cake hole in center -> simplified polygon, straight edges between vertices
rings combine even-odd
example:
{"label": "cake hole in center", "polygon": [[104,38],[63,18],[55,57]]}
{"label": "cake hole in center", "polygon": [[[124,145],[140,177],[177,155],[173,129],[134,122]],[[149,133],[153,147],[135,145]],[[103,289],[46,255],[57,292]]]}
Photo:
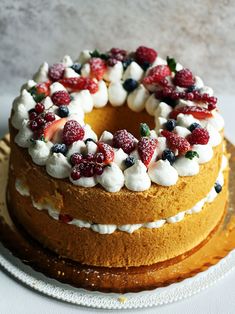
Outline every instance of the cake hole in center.
{"label": "cake hole in center", "polygon": [[85,114],[85,122],[90,125],[95,132],[99,137],[103,132],[105,130],[113,133],[118,130],[122,129],[126,129],[127,131],[132,133],[135,137],[140,138],[139,125],[143,122],[149,125],[150,129],[154,129],[154,117],[151,116],[145,111],[138,113],[131,110],[125,105],[118,107],[112,107],[111,105],[107,105],[102,108],[95,108],[89,113]]}

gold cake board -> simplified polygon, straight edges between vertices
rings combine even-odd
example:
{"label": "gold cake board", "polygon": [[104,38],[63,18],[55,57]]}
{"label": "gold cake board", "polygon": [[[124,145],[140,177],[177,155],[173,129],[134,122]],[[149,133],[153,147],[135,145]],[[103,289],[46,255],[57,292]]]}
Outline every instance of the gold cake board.
{"label": "gold cake board", "polygon": [[[111,278],[123,284],[115,291],[110,284],[102,285],[101,291],[107,292],[119,292],[123,293],[131,291],[135,292],[148,289],[152,289],[169,285],[194,276],[197,274],[206,270],[211,266],[216,264],[235,248],[235,193],[234,189],[235,183],[235,148],[231,143],[227,142],[227,147],[228,151],[231,155],[230,164],[229,199],[226,213],[221,223],[218,227],[210,236],[205,243],[192,252],[168,263],[159,263],[151,266],[122,268],[95,267],[83,265],[64,259],[43,248],[35,241],[30,238],[14,221],[14,217],[10,217],[7,207],[6,195],[6,191],[8,172],[8,162],[10,150],[9,145],[9,138],[8,134],[0,143],[0,239],[3,245],[24,263],[49,277],[56,279],[61,282],[69,284],[73,286],[90,290],[99,290],[97,283],[97,279]],[[126,283],[130,280],[131,282],[136,281],[138,284],[130,289]],[[151,284],[144,282],[140,283],[143,274],[148,275],[145,279],[147,278]]]}

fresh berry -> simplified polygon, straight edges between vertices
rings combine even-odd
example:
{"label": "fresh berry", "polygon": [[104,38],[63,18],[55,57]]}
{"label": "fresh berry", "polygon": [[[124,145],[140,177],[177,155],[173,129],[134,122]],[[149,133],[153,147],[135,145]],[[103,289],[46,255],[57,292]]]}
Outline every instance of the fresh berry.
{"label": "fresh berry", "polygon": [[[74,142],[83,139],[85,132],[82,126],[75,120],[70,120],[65,123],[63,131],[63,142],[67,145],[69,146],[70,145]],[[64,117],[63,119],[65,119]]]}
{"label": "fresh berry", "polygon": [[174,151],[174,152],[178,150],[179,154],[185,154],[189,149],[190,151],[190,144],[187,139],[184,138],[172,132],[165,130],[164,129],[161,133],[162,136],[166,137],[168,145],[169,145],[170,149]]}
{"label": "fresh berry", "polygon": [[104,156],[104,161],[102,161],[106,164],[107,164],[111,163],[114,159],[114,151],[112,147],[106,143],[102,142],[97,142],[97,145],[99,150]]}
{"label": "fresh berry", "polygon": [[139,46],[141,47],[138,47],[135,53],[135,57],[138,64],[142,65],[146,62],[149,62],[147,63],[152,64],[155,60],[157,56],[157,52],[153,49],[143,46]]}
{"label": "fresh berry", "polygon": [[71,155],[70,160],[71,164],[74,166],[80,164],[83,160],[83,155],[79,153],[75,153]]}
{"label": "fresh berry", "polygon": [[67,120],[66,118],[61,118],[63,119],[55,120],[51,122],[46,123],[42,130],[41,134],[39,133],[41,136],[42,134],[46,141],[47,141],[51,140],[57,131],[64,126]]}
{"label": "fresh berry", "polygon": [[82,67],[80,63],[75,63],[70,67],[78,74],[82,73],[81,72],[81,67]]}
{"label": "fresh berry", "polygon": [[116,148],[122,148],[124,152],[128,154],[132,152],[135,148],[135,140],[134,136],[125,129],[123,129],[115,132],[113,138],[113,146]]}
{"label": "fresh berry", "polygon": [[65,68],[63,64],[62,63],[58,63],[56,64],[52,64],[54,65],[50,66],[48,73],[49,78],[53,81],[57,81],[63,77],[64,72]]}
{"label": "fresh berry", "polygon": [[192,85],[187,88],[187,92],[190,93],[194,91],[195,91],[196,87],[195,85]]}
{"label": "fresh berry", "polygon": [[92,78],[96,78],[97,80],[101,80],[103,76],[107,69],[105,61],[99,58],[91,58],[89,62],[91,71],[91,76]]}
{"label": "fresh berry", "polygon": [[132,92],[134,90],[138,87],[138,82],[135,80],[131,78],[130,78],[126,80],[125,81],[123,84],[124,89],[128,92]]}
{"label": "fresh berry", "polygon": [[56,143],[58,144],[54,144],[51,149],[52,152],[55,153],[60,153],[65,155],[67,153],[68,149],[66,145],[64,144]]}
{"label": "fresh berry", "polygon": [[89,153],[85,156],[84,160],[85,159],[88,161],[94,161],[94,154],[93,153]]}
{"label": "fresh berry", "polygon": [[209,137],[209,132],[204,128],[197,128],[193,130],[192,133],[187,136],[187,139],[191,145],[198,144],[204,145],[208,143],[210,136]]}
{"label": "fresh berry", "polygon": [[173,131],[176,126],[176,120],[172,119],[168,119],[166,123],[165,122],[165,127],[168,131],[172,132],[170,131]]}
{"label": "fresh berry", "polygon": [[63,222],[64,223],[68,223],[72,221],[73,219],[70,215],[66,214],[59,214],[59,221]]}
{"label": "fresh berry", "polygon": [[197,128],[201,128],[201,125],[200,124],[195,122],[196,123],[192,123],[189,127],[189,129],[192,133],[193,130]]}
{"label": "fresh berry", "polygon": [[151,65],[152,64],[146,61],[144,61],[142,65],[141,63],[142,70],[143,69],[145,72]]}
{"label": "fresh berry", "polygon": [[123,62],[123,69],[126,70],[129,65],[135,60],[131,58],[128,59],[125,59]]}
{"label": "fresh berry", "polygon": [[30,120],[34,120],[38,115],[34,109],[33,109],[29,111],[29,118]]}
{"label": "fresh berry", "polygon": [[68,117],[69,113],[69,111],[68,106],[64,105],[60,105],[62,106],[59,106],[58,111],[58,115],[61,117]]}
{"label": "fresh berry", "polygon": [[128,156],[125,160],[125,164],[127,168],[128,168],[134,165],[135,163],[135,158],[132,156]]}
{"label": "fresh berry", "polygon": [[220,193],[222,190],[222,188],[221,183],[220,185],[217,181],[214,186],[216,193]]}
{"label": "fresh berry", "polygon": [[45,121],[47,122],[51,122],[55,120],[55,114],[52,112],[47,112],[44,117]]}
{"label": "fresh berry", "polygon": [[34,131],[38,129],[39,127],[36,121],[35,120],[31,120],[33,121],[30,121],[29,126],[32,131]]}
{"label": "fresh berry", "polygon": [[45,120],[40,116],[38,116],[35,120],[39,127],[40,127],[45,124]]}
{"label": "fresh berry", "polygon": [[146,85],[157,83],[157,84],[166,85],[164,86],[168,85],[168,81],[165,79],[166,77],[171,75],[171,71],[169,67],[166,65],[158,65],[154,67],[149,71],[148,76],[146,76],[143,80],[143,84]]}
{"label": "fresh berry", "polygon": [[80,170],[78,166],[75,166],[72,170],[70,175],[73,180],[77,180],[81,178],[81,175]]}
{"label": "fresh berry", "polygon": [[44,104],[40,103],[38,103],[35,105],[35,109],[36,113],[40,114],[41,113],[45,110],[45,108]]}
{"label": "fresh berry", "polygon": [[150,130],[149,126],[145,123],[140,123],[140,133],[142,137],[150,136]]}
{"label": "fresh berry", "polygon": [[162,160],[167,160],[171,163],[169,164],[173,164],[175,162],[176,158],[176,157],[173,151],[169,149],[165,149],[162,154]]}
{"label": "fresh berry", "polygon": [[212,113],[208,110],[202,107],[196,106],[183,106],[185,107],[180,107],[176,109],[173,110],[170,114],[170,118],[176,119],[178,115],[178,114],[182,113],[185,114],[189,114],[193,115],[193,117],[200,120],[205,119],[212,117]]}
{"label": "fresh berry", "polygon": [[157,141],[158,140],[145,137],[142,137],[138,143],[138,152],[140,157],[142,161],[145,164],[146,168],[149,164],[153,156],[155,150],[157,146]]}
{"label": "fresh berry", "polygon": [[60,90],[62,91],[58,91],[52,94],[51,99],[54,104],[54,105],[58,106],[67,105],[69,104],[71,99],[70,100],[70,96],[68,92],[64,91]]}
{"label": "fresh berry", "polygon": [[99,175],[101,175],[103,173],[104,167],[101,165],[95,165],[94,168],[94,174]]}
{"label": "fresh berry", "polygon": [[112,57],[110,57],[107,61],[107,65],[111,67],[113,67],[116,63],[117,65],[118,60],[116,58]]}
{"label": "fresh berry", "polygon": [[94,158],[97,163],[103,163],[105,159],[104,154],[100,152],[96,153]]}
{"label": "fresh berry", "polygon": [[184,87],[186,88],[192,86],[195,82],[195,78],[193,76],[192,72],[188,69],[183,69],[177,72],[176,73],[174,79],[174,84],[177,86]]}
{"label": "fresh berry", "polygon": [[82,90],[88,89],[92,94],[97,92],[98,90],[98,85],[93,79],[86,77],[77,77],[73,78],[64,78],[59,81],[61,84],[72,92],[76,92]]}
{"label": "fresh berry", "polygon": [[109,66],[113,66],[119,61],[124,61],[127,55],[127,51],[122,49],[117,48],[113,48],[109,51],[108,55],[107,64]]}
{"label": "fresh berry", "polygon": [[50,89],[49,87],[51,83],[50,81],[46,81],[48,82],[44,82],[36,84],[35,89],[36,89],[36,93],[39,94],[44,94],[45,97],[50,95]]}
{"label": "fresh berry", "polygon": [[85,161],[81,163],[77,166],[79,168],[81,175],[81,176],[88,177],[92,177],[94,174],[94,170],[95,164],[92,162],[87,161],[89,162],[87,162]]}

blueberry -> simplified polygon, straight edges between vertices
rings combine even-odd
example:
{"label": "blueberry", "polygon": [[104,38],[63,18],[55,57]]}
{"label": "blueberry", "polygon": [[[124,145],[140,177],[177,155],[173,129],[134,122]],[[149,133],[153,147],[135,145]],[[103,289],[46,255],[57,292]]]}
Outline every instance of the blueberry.
{"label": "blueberry", "polygon": [[133,59],[127,59],[123,61],[123,67],[125,71],[126,69],[134,60],[135,59]]}
{"label": "blueberry", "polygon": [[177,105],[177,100],[175,100],[169,97],[165,97],[161,99],[161,101],[166,103],[173,108]]}
{"label": "blueberry", "polygon": [[87,143],[87,142],[91,141],[95,143],[96,145],[96,142],[91,138],[87,138],[84,142],[86,145]]}
{"label": "blueberry", "polygon": [[187,88],[187,92],[194,92],[192,91],[196,90],[196,86],[194,85],[192,85]]}
{"label": "blueberry", "polygon": [[127,168],[128,166],[128,168],[134,165],[135,163],[135,158],[132,156],[128,156],[125,160],[125,164]]}
{"label": "blueberry", "polygon": [[214,186],[216,193],[220,193],[222,191],[222,187],[217,181]]}
{"label": "blueberry", "polygon": [[192,133],[193,130],[197,128],[201,128],[201,125],[195,122],[196,123],[192,123],[189,127],[189,129]]}
{"label": "blueberry", "polygon": [[174,152],[169,149],[165,149],[162,154],[162,160],[167,160],[171,163],[169,164],[173,164],[175,162],[176,158]]}
{"label": "blueberry", "polygon": [[63,105],[59,107],[58,110],[58,114],[61,118],[66,117],[69,115],[69,111],[68,107],[69,106]]}
{"label": "blueberry", "polygon": [[145,61],[144,60],[143,64],[141,64],[142,69],[145,71],[149,68],[151,64],[149,62]]}
{"label": "blueberry", "polygon": [[81,67],[82,67],[80,63],[74,63],[71,67],[76,73],[80,74],[81,72]]}
{"label": "blueberry", "polygon": [[173,131],[176,126],[176,121],[173,119],[169,119],[165,124],[166,129],[171,132],[172,131]]}
{"label": "blueberry", "polygon": [[54,144],[51,149],[52,153],[61,153],[65,155],[66,154],[68,149],[66,145],[65,144],[61,144],[57,143],[58,144]]}
{"label": "blueberry", "polygon": [[132,92],[133,90],[137,88],[138,84],[139,83],[135,80],[130,78],[126,80],[125,81],[123,84],[124,89],[128,92]]}

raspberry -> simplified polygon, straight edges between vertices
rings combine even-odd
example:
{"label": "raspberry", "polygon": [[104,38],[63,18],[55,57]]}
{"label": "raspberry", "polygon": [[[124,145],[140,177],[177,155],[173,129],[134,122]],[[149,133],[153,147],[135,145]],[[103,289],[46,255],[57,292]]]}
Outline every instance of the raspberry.
{"label": "raspberry", "polygon": [[155,139],[151,139],[147,137],[142,137],[138,143],[138,152],[140,156],[141,160],[145,165],[147,167],[149,164],[151,160],[157,145],[157,140]]}
{"label": "raspberry", "polygon": [[90,78],[84,77],[76,77],[74,78],[64,78],[59,81],[63,86],[67,88],[73,92],[76,92],[82,90],[88,89],[92,94],[97,92],[98,90],[98,84]]}
{"label": "raspberry", "polygon": [[107,65],[111,67],[113,67],[116,63],[117,65],[118,60],[113,57],[110,57],[107,61]]}
{"label": "raspberry", "polygon": [[92,78],[96,78],[97,80],[101,80],[103,76],[107,69],[105,61],[99,58],[91,58],[89,62],[91,70],[91,76]]}
{"label": "raspberry", "polygon": [[166,130],[163,130],[161,133],[162,136],[166,137],[168,145],[169,145],[170,149],[174,151],[177,150],[178,150],[179,154],[185,154],[189,149],[190,151],[190,144],[187,139],[184,138],[176,134]]}
{"label": "raspberry", "polygon": [[132,152],[135,148],[135,140],[134,136],[125,129],[123,129],[115,132],[113,138],[113,146],[116,148],[122,148],[124,152],[128,154]]}
{"label": "raspberry", "polygon": [[127,55],[127,51],[122,49],[117,48],[113,48],[109,51],[108,56],[107,63],[109,66],[113,66],[119,61],[124,61],[124,59],[125,59]]}
{"label": "raspberry", "polygon": [[35,106],[35,109],[36,113],[40,114],[41,113],[45,110],[45,106],[41,103],[37,103]]}
{"label": "raspberry", "polygon": [[143,84],[147,84],[160,83],[165,83],[162,85],[167,85],[168,83],[167,79],[165,82],[165,79],[166,77],[171,75],[171,71],[169,67],[166,65],[158,65],[154,67],[149,71],[148,76],[143,79]]}
{"label": "raspberry", "polygon": [[63,77],[64,72],[65,68],[63,64],[59,63],[55,64],[53,64],[49,69],[48,74],[49,78],[53,81],[57,81]]}
{"label": "raspberry", "polygon": [[195,83],[195,78],[193,76],[192,72],[188,69],[183,69],[177,72],[176,73],[174,79],[174,84],[181,87],[189,87]]}
{"label": "raspberry", "polygon": [[193,117],[200,120],[212,117],[212,113],[208,110],[202,107],[196,106],[185,106],[177,109],[175,109],[170,113],[170,117],[174,119],[176,119],[178,115],[178,114],[182,113],[185,114],[189,114],[193,115]]}
{"label": "raspberry", "polygon": [[53,103],[57,106],[68,105],[70,102],[70,94],[69,96],[68,92],[64,91],[58,91],[54,93],[53,94],[51,97]]}
{"label": "raspberry", "polygon": [[106,164],[107,164],[111,163],[114,159],[114,152],[113,148],[109,145],[103,142],[98,142],[97,145],[99,149],[99,151],[103,154],[104,158],[103,162]]}
{"label": "raspberry", "polygon": [[75,120],[70,120],[65,123],[63,131],[63,141],[66,145],[70,146],[73,142],[84,139],[83,138],[85,133],[84,130],[80,124]]}
{"label": "raspberry", "polygon": [[197,128],[193,130],[191,134],[188,135],[187,139],[191,145],[197,144],[206,145],[208,143],[210,136],[209,137],[209,132],[204,128]]}
{"label": "raspberry", "polygon": [[135,57],[138,64],[143,65],[146,63],[152,64],[155,60],[157,56],[157,52],[153,49],[143,46],[139,46],[141,47],[138,47],[135,53]]}
{"label": "raspberry", "polygon": [[68,223],[74,219],[69,215],[67,214],[59,214],[59,220],[63,222],[64,223]]}

